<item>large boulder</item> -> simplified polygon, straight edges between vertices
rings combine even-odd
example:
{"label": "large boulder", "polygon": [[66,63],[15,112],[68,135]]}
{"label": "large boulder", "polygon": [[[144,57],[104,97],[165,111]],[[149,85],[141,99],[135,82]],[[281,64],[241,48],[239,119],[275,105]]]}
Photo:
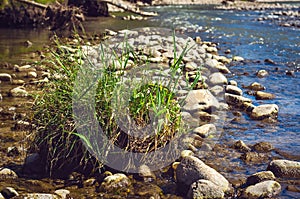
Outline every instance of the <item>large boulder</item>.
{"label": "large boulder", "polygon": [[271,118],[276,119],[278,115],[279,107],[275,104],[266,104],[255,107],[252,111],[250,115],[252,119],[260,120],[268,118]]}
{"label": "large boulder", "polygon": [[275,175],[277,177],[285,177],[300,178],[300,162],[287,160],[272,160],[268,166],[268,170],[272,171]]}
{"label": "large boulder", "polygon": [[189,188],[191,184],[201,179],[210,181],[216,185],[217,186],[221,188],[220,190],[224,191],[228,191],[230,189],[230,185],[226,178],[214,169],[207,165],[202,161],[198,158],[193,156],[186,156],[182,158],[182,159],[176,170],[176,178],[179,186],[183,185],[183,189],[187,187]]}

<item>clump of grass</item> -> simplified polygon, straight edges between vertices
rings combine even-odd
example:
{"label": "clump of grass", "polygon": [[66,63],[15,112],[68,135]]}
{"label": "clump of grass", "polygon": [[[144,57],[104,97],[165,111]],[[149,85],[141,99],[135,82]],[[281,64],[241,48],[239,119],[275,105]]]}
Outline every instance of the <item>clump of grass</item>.
{"label": "clump of grass", "polygon": [[[167,145],[170,141],[181,129],[180,107],[176,98],[173,85],[179,82],[176,73],[181,66],[182,59],[188,49],[186,47],[183,53],[178,57],[174,54],[174,63],[171,67],[171,78],[169,84],[165,87],[160,82],[141,84],[131,91],[126,108],[135,125],[139,128],[143,128],[152,122],[156,122],[156,126],[152,135],[144,138],[137,138],[127,134],[126,130],[119,125],[120,117],[116,113],[114,103],[118,103],[116,91],[125,87],[120,86],[124,77],[125,68],[130,58],[134,63],[135,67],[142,65],[147,65],[147,61],[141,61],[131,47],[125,43],[123,51],[120,55],[115,54],[114,58],[120,65],[125,67],[121,70],[115,66],[115,63],[105,62],[113,57],[106,57],[103,50],[100,55],[103,61],[100,75],[95,78],[97,84],[96,95],[93,96],[95,104],[95,115],[106,136],[117,146],[128,151],[144,153],[149,153]],[[103,163],[88,150],[91,146],[91,140],[94,136],[92,131],[84,135],[77,132],[78,125],[80,125],[74,118],[73,105],[72,101],[74,96],[74,83],[79,72],[82,67],[83,59],[85,56],[82,51],[80,45],[66,47],[56,40],[57,50],[52,52],[52,59],[46,63],[51,68],[51,72],[55,77],[45,88],[43,94],[37,97],[34,106],[34,113],[33,120],[37,128],[32,146],[41,154],[42,161],[45,165],[46,173],[52,176],[59,176],[74,171],[82,171],[89,174],[99,170],[103,167]],[[103,153],[107,153],[110,151],[101,151],[105,147],[97,145],[97,149],[92,150]],[[89,59],[84,61],[89,64]],[[123,108],[122,103],[119,107]],[[89,125],[88,122],[83,125]]]}

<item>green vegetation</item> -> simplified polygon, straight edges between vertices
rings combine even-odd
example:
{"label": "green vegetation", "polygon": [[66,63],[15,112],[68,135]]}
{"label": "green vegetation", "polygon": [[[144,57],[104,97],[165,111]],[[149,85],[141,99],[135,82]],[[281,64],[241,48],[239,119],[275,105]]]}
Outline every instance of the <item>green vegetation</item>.
{"label": "green vegetation", "polygon": [[[104,61],[107,55],[103,51],[100,55],[103,60],[101,71],[95,72],[96,76],[97,86],[95,98],[95,115],[106,136],[117,146],[128,151],[142,152],[146,154],[166,145],[181,129],[180,107],[174,93],[175,89],[172,85],[177,83],[179,77],[175,75],[177,70],[182,67],[181,61],[187,49],[177,58],[175,54],[175,60],[171,68],[172,77],[167,87],[158,82],[154,83],[141,84],[136,87],[130,95],[128,105],[129,114],[137,127],[145,127],[151,122],[158,121],[157,126],[153,135],[146,138],[136,138],[127,134],[118,124],[118,120],[123,120],[113,111],[116,111],[112,103],[119,103],[116,93],[125,88],[119,85],[123,81],[126,70],[126,66],[130,59],[134,63],[134,67],[138,67],[149,64],[145,61],[138,59],[138,54],[132,50],[130,46],[126,44],[121,55],[115,56],[116,62],[109,64]],[[37,97],[35,102],[34,109],[35,112],[33,120],[37,128],[33,142],[33,146],[41,155],[45,164],[46,172],[53,176],[68,174],[69,171],[79,170],[89,174],[103,166],[96,158],[91,155],[82,142],[83,140],[87,146],[92,147],[91,140],[96,137],[95,132],[90,132],[86,135],[79,134],[76,130],[79,124],[74,120],[72,103],[74,92],[74,83],[81,68],[90,65],[88,60],[83,60],[84,55],[79,43],[78,45],[64,46],[56,40],[57,50],[52,52],[52,56],[51,60],[45,63],[50,69],[55,78],[44,88],[43,94]],[[92,149],[98,153],[108,153],[108,151],[103,151],[104,146],[98,146]],[[125,68],[117,68],[115,63],[118,63]],[[118,107],[124,108],[121,103]],[[91,88],[87,87],[86,93]],[[88,122],[83,125],[90,125]],[[116,110],[120,112],[124,110]],[[195,82],[199,80],[196,78]]]}

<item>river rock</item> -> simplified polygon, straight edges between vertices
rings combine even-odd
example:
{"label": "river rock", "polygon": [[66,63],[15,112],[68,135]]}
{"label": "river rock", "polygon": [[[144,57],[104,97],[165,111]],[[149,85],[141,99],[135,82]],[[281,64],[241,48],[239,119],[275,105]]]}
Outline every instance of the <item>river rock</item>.
{"label": "river rock", "polygon": [[10,95],[14,97],[27,97],[28,95],[28,93],[23,86],[20,86],[15,88],[11,90],[10,91]]}
{"label": "river rock", "polygon": [[18,193],[14,188],[10,187],[5,187],[5,188],[1,190],[1,193],[5,199],[9,199],[14,197],[14,198],[20,195]]}
{"label": "river rock", "polygon": [[263,78],[269,75],[269,73],[265,70],[259,70],[256,74],[257,77],[262,78]]}
{"label": "river rock", "polygon": [[236,86],[238,85],[236,81],[234,80],[230,80],[229,83],[229,85]]}
{"label": "river rock", "polygon": [[257,100],[265,100],[274,99],[275,97],[275,95],[273,94],[261,91],[256,91],[258,92],[254,92],[256,93],[254,94]]}
{"label": "river rock", "polygon": [[21,85],[25,84],[25,81],[20,79],[16,80],[12,80],[12,84],[15,85]]}
{"label": "river rock", "polygon": [[228,80],[227,79],[222,73],[218,72],[214,73],[209,76],[209,80],[210,84],[215,85],[222,85],[226,84],[224,85],[228,84]]}
{"label": "river rock", "polygon": [[0,95],[0,101],[4,100],[3,99],[1,92]]}
{"label": "river rock", "polygon": [[188,198],[193,199],[217,199],[224,198],[224,194],[225,195],[222,189],[218,186],[212,182],[207,180],[199,179],[201,180],[198,180],[191,185],[189,191],[187,195]]}
{"label": "river rock", "polygon": [[252,83],[248,86],[244,86],[244,88],[251,89],[249,90],[259,91],[267,89],[259,83],[258,82],[254,82]]}
{"label": "river rock", "polygon": [[242,96],[243,92],[241,89],[236,86],[231,85],[227,85],[225,91],[227,93],[233,94],[234,95],[238,95]]}
{"label": "river rock", "polygon": [[187,72],[191,71],[195,71],[197,68],[197,64],[194,62],[189,62],[185,64],[185,71],[189,71]]}
{"label": "river rock", "polygon": [[29,71],[26,76],[28,78],[37,78],[38,75],[37,74],[35,71]]}
{"label": "river rock", "polygon": [[219,85],[216,85],[211,88],[210,89],[211,93],[215,96],[219,96],[224,93],[224,88],[223,87]]}
{"label": "river rock", "polygon": [[185,100],[185,104],[182,109],[188,112],[195,112],[205,110],[203,111],[214,109],[218,109],[219,107],[219,103],[217,99],[213,96],[209,90],[204,89],[200,89],[196,90],[193,90],[189,92]]}
{"label": "river rock", "polygon": [[245,103],[252,103],[252,100],[248,98],[242,96],[230,94],[229,93],[225,93],[225,101],[230,105],[232,105],[236,107],[243,107]]}
{"label": "river rock", "polygon": [[269,181],[264,181],[248,187],[243,191],[242,198],[249,199],[270,198],[272,198],[279,194],[281,191],[281,186],[278,182],[271,180],[267,180]]}
{"label": "river rock", "polygon": [[101,184],[101,188],[106,191],[111,192],[112,192],[118,189],[130,186],[131,184],[130,179],[125,175],[121,173],[119,173],[105,177],[103,182]]}
{"label": "river rock", "polygon": [[252,152],[247,152],[243,154],[242,154],[240,158],[247,163],[262,163],[268,160],[269,157],[268,156],[266,153],[260,153],[254,152],[250,151]]}
{"label": "river rock", "polygon": [[67,199],[71,198],[70,195],[70,191],[65,189],[59,189],[54,192],[54,193],[60,197],[60,199]]}
{"label": "river rock", "polygon": [[0,171],[0,179],[17,179],[18,177],[18,176],[13,170],[6,168],[1,168]]}
{"label": "river rock", "polygon": [[272,171],[276,177],[287,177],[296,178],[300,178],[300,162],[296,161],[284,160],[272,160],[268,166],[268,170]]}
{"label": "river rock", "polygon": [[229,182],[225,179],[226,178],[214,169],[205,164],[205,163],[196,157],[192,156],[186,156],[182,158],[182,159],[176,170],[176,175],[177,183],[179,183],[179,187],[181,185],[189,187],[191,184],[201,179],[210,181],[219,187],[220,187],[222,191],[226,191],[229,190]]}
{"label": "river rock", "polygon": [[269,152],[274,149],[274,148],[271,143],[267,142],[261,142],[254,144],[252,147],[255,151],[260,152]]}
{"label": "river rock", "polygon": [[239,56],[235,56],[231,59],[234,61],[239,62],[244,61],[244,58]]}
{"label": "river rock", "polygon": [[246,152],[250,152],[251,150],[251,148],[246,145],[242,140],[239,140],[235,142],[233,146],[233,147],[241,152],[245,153]]}
{"label": "river rock", "polygon": [[12,76],[10,74],[4,73],[0,73],[0,81],[7,82],[12,82]]}
{"label": "river rock", "polygon": [[265,119],[267,118],[271,118],[276,119],[278,116],[279,107],[275,104],[263,104],[265,105],[260,105],[256,107],[252,110],[251,115],[250,115],[252,119],[259,120]]}
{"label": "river rock", "polygon": [[251,186],[249,185],[254,185],[260,182],[268,180],[274,180],[276,179],[274,175],[271,171],[260,171],[262,172],[258,172],[252,175],[247,178],[246,185]]}
{"label": "river rock", "polygon": [[25,65],[21,66],[15,65],[14,67],[15,71],[19,72],[23,72],[36,71],[36,70],[33,66],[29,65]]}
{"label": "river rock", "polygon": [[198,134],[199,135],[203,138],[206,138],[210,136],[208,135],[215,134],[217,130],[215,125],[213,124],[205,124],[201,126],[194,129],[193,132],[194,133]]}
{"label": "river rock", "polygon": [[215,47],[210,47],[212,46],[208,47],[204,50],[206,50],[206,52],[213,54],[217,54],[218,52],[217,48]]}

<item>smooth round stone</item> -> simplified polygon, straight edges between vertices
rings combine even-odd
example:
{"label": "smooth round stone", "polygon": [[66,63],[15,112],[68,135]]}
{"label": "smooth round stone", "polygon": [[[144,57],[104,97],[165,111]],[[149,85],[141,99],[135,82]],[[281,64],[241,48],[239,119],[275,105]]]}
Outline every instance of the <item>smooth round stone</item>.
{"label": "smooth round stone", "polygon": [[239,88],[237,86],[227,85],[225,91],[226,93],[230,93],[230,94],[242,96],[243,95],[243,91]]}
{"label": "smooth round stone", "polygon": [[257,91],[256,93],[255,91],[255,96],[257,100],[267,100],[274,99],[276,96],[273,94],[261,91]]}
{"label": "smooth round stone", "polygon": [[258,76],[256,77],[263,78],[269,75],[269,73],[265,70],[259,70],[256,75]]}
{"label": "smooth round stone", "polygon": [[278,116],[279,107],[275,104],[264,104],[266,105],[261,105],[254,108],[251,113],[251,118],[258,120],[266,119],[267,118],[271,118],[276,119]]}
{"label": "smooth round stone", "polygon": [[224,85],[228,84],[228,80],[227,79],[222,73],[218,72],[216,72],[209,76],[209,82],[214,85],[222,85],[226,84]]}

